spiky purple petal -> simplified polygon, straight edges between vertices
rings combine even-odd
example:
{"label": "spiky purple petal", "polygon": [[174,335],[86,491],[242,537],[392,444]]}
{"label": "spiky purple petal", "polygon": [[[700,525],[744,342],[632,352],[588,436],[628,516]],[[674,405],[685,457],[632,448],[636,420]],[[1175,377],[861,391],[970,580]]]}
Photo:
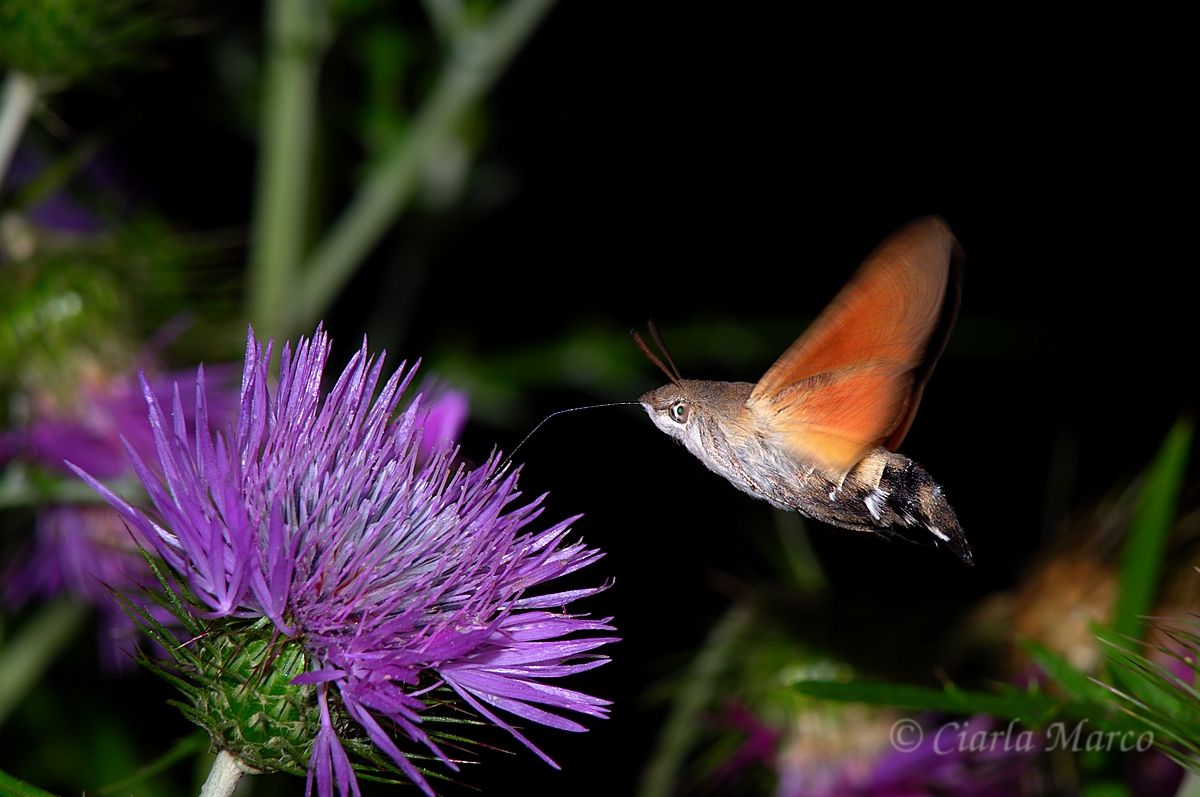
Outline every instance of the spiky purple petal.
{"label": "spiky purple petal", "polygon": [[315,778],[318,794],[332,796],[334,783],[336,780],[340,797],[362,797],[348,757],[332,726],[328,707],[327,690],[323,689],[318,691],[321,719],[321,726],[315,741],[306,786],[306,795],[311,795]]}

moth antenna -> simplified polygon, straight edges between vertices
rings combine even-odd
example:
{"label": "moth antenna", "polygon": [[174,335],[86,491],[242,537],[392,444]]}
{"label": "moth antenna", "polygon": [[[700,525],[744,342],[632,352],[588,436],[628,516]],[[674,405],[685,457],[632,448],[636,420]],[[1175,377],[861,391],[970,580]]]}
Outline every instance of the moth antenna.
{"label": "moth antenna", "polygon": [[631,330],[631,336],[635,343],[646,357],[658,367],[659,367],[672,383],[678,386],[680,381],[678,377],[674,375],[650,349],[639,333],[635,330]]}
{"label": "moth antenna", "polygon": [[676,384],[683,379],[680,371],[674,362],[658,331],[656,326],[651,318],[648,322],[648,327],[653,339],[665,357],[676,377]]}
{"label": "moth antenna", "polygon": [[626,402],[616,402],[565,409],[551,413],[535,426],[513,450],[504,461],[498,469],[498,473],[506,469],[519,449],[528,441],[536,431],[549,420],[558,415],[581,410],[609,407],[631,405],[638,405],[638,402],[624,401]]}

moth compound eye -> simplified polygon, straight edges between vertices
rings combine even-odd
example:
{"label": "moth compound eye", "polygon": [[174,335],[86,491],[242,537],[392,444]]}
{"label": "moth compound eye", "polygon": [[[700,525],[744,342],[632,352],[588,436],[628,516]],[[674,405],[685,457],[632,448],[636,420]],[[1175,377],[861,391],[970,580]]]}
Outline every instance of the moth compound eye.
{"label": "moth compound eye", "polygon": [[669,411],[671,419],[680,424],[685,424],[689,418],[690,412],[690,408],[688,404],[684,402],[679,402],[672,406]]}

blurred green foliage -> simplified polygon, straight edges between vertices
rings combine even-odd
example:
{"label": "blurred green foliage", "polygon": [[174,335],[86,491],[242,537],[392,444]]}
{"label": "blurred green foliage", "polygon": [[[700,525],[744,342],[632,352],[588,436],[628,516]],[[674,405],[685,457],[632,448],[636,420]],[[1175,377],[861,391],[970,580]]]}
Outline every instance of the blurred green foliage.
{"label": "blurred green foliage", "polygon": [[[228,320],[236,299],[236,276],[220,263],[230,243],[220,235],[181,238],[159,219],[144,214],[107,235],[79,237],[41,233],[36,255],[28,260],[5,264],[5,279],[0,281],[0,390],[42,391],[67,404],[91,371],[130,372],[141,353],[141,341],[150,340],[173,320],[181,321],[179,330],[165,330],[183,337],[175,350],[180,359],[225,359],[235,356],[244,331],[237,322]],[[179,315],[193,308],[202,308],[202,314]]]}
{"label": "blurred green foliage", "polygon": [[140,45],[165,34],[167,13],[178,6],[177,0],[0,0],[0,64],[39,77],[62,83],[74,82],[109,69],[145,66],[150,62]]}
{"label": "blurred green foliage", "polygon": [[8,264],[5,279],[0,285],[0,378],[7,389],[45,390],[66,403],[75,395],[89,361],[93,367],[101,361],[119,367],[132,365],[132,352],[128,351],[130,317],[126,312],[118,279],[109,269],[97,267],[86,258],[71,253],[47,258],[35,264]]}

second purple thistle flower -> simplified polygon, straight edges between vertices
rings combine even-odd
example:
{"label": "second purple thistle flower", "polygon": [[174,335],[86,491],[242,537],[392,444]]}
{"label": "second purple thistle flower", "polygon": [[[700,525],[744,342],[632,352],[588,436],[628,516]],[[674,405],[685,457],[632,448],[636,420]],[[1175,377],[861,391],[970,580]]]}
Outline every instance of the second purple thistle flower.
{"label": "second purple thistle flower", "polygon": [[[210,624],[215,634],[269,621],[281,637],[301,647],[306,671],[292,679],[311,719],[299,747],[308,750],[308,779],[322,797],[359,791],[345,743],[348,727],[357,742],[368,740],[429,796],[433,789],[396,740],[414,742],[452,771],[459,769],[421,724],[429,692],[447,686],[473,711],[504,729],[554,766],[505,716],[566,730],[587,730],[561,710],[605,718],[609,702],[552,683],[556,679],[600,666],[609,659],[594,650],[613,640],[611,620],[566,613],[566,605],[602,591],[606,586],[552,591],[539,586],[598,561],[603,552],[566,539],[574,517],[533,532],[542,497],[520,505],[516,471],[501,470],[494,456],[478,469],[455,466],[452,440],[422,441],[432,402],[416,400],[397,416],[398,404],[414,373],[400,367],[374,396],[384,365],[369,356],[364,342],[326,397],[320,388],[330,346],[320,328],[313,339],[283,349],[277,389],[268,390],[270,347],[248,338],[236,430],[210,430],[203,369],[197,377],[195,428],[187,429],[177,388],[171,422],[148,386],[146,390],[158,467],[151,468],[129,447],[135,468],[157,511],[156,519],[130,506],[81,471],[177,574],[195,597],[192,616]],[[215,743],[252,766],[266,762],[249,738],[213,728],[229,717],[206,721],[193,711],[188,715],[210,729]],[[456,428],[437,420],[433,428]]]}

